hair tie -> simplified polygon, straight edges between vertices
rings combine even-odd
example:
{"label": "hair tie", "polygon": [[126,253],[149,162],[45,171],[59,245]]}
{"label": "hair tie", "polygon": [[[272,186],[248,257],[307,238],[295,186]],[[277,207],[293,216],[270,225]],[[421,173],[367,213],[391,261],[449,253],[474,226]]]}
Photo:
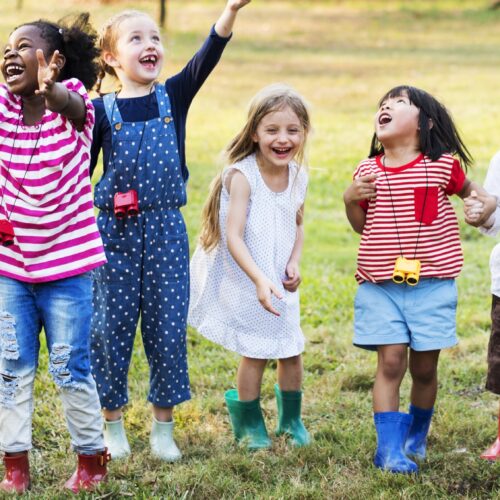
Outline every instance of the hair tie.
{"label": "hair tie", "polygon": [[62,36],[63,34],[63,29],[61,28],[59,28],[58,31]]}

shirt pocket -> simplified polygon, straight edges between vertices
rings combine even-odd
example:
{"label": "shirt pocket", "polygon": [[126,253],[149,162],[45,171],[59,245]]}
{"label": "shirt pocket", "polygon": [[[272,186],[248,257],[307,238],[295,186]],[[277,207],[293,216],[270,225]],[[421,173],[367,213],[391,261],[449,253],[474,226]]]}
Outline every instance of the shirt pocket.
{"label": "shirt pocket", "polygon": [[428,225],[432,224],[437,217],[438,213],[438,186],[427,186],[425,187],[418,187],[414,188],[414,215],[416,221]]}

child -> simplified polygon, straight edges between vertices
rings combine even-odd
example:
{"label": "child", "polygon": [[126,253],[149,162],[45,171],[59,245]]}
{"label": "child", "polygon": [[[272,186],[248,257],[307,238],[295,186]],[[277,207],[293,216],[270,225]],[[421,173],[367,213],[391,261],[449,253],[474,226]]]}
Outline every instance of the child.
{"label": "child", "polygon": [[248,449],[268,448],[270,444],[260,406],[260,389],[264,369],[268,359],[278,359],[278,384],[275,388],[279,414],[278,434],[288,433],[296,446],[308,444],[310,439],[301,419],[302,353],[305,341],[300,327],[299,295],[297,290],[301,280],[299,265],[303,242],[303,214],[308,177],[302,165],[306,140],[310,129],[309,113],[303,99],[295,91],[283,85],[274,85],[264,89],[254,97],[249,110],[247,123],[227,148],[228,167],[214,180],[204,211],[200,242],[191,261],[192,295],[189,323],[207,338],[242,356],[237,377],[237,390],[228,390],[225,396],[236,440],[246,438]]}
{"label": "child", "polygon": [[[500,244],[497,244],[491,252],[490,261],[492,303],[491,310],[491,332],[488,349],[488,370],[486,384],[486,388],[495,394],[500,394],[500,273]],[[484,185],[485,189],[499,199],[500,195],[500,153],[497,153],[491,161]],[[472,225],[477,225],[476,220],[484,213],[485,199],[473,192],[473,195],[465,200],[465,210],[466,218],[472,220]],[[480,228],[483,233],[492,236],[497,235],[500,230],[500,209],[497,205],[495,212]],[[498,425],[498,432],[496,440],[485,452],[480,457],[489,460],[495,460],[500,459],[500,414],[499,412]]]}
{"label": "child", "polygon": [[[425,459],[426,442],[437,391],[437,367],[440,350],[457,344],[455,315],[457,298],[455,280],[461,269],[463,261],[457,219],[448,197],[456,193],[463,198],[469,195],[473,188],[486,195],[484,191],[468,180],[461,166],[468,167],[471,159],[446,108],[425,91],[409,86],[399,86],[389,91],[382,99],[375,117],[375,129],[369,158],[360,163],[354,174],[354,181],[344,194],[347,216],[354,230],[362,235],[358,256],[357,279],[360,285],[355,300],[354,345],[378,351],[378,365],[373,391],[374,418],[378,441],[374,462],[377,467],[395,472],[407,473],[418,471],[418,465],[409,458]],[[399,390],[408,365],[412,379],[410,414],[399,412]],[[487,218],[494,208],[493,197],[486,197],[487,207],[483,218]],[[456,153],[461,161],[453,158]]]}
{"label": "child", "polygon": [[91,352],[92,366],[105,416],[105,441],[115,459],[131,453],[122,419],[122,408],[128,402],[127,378],[137,324],[140,314],[143,341],[150,368],[150,391],[148,397],[153,406],[153,421],[150,443],[153,454],[166,461],[179,460],[181,454],[173,439],[172,407],[190,398],[186,350],[186,329],[189,298],[189,259],[188,238],[180,209],[186,202],[186,185],[188,174],[185,158],[185,132],[187,112],[193,98],[218,61],[228,41],[237,13],[251,0],[228,0],[226,7],[203,46],[180,73],[168,79],[164,85],[155,83],[162,68],[164,52],[158,27],[148,15],[135,11],[122,12],[108,21],[101,36],[102,62],[104,71],[118,78],[121,90],[96,100],[96,121],[91,166],[95,168],[100,148],[103,152],[104,174],[95,189],[95,204],[100,210],[98,222],[109,262],[95,275]]}
{"label": "child", "polygon": [[59,388],[73,448],[78,454],[78,468],[64,486],[75,492],[90,488],[105,478],[108,455],[104,447],[99,399],[90,370],[89,345],[92,302],[92,283],[89,271],[105,263],[105,255],[94,216],[89,171],[91,133],[94,121],[94,110],[85,89],[93,86],[97,76],[95,34],[88,22],[88,14],[82,14],[70,25],[39,20],[22,25],[13,31],[5,48],[1,69],[6,84],[0,84],[0,218],[0,402],[0,449],[4,451],[5,477],[0,484],[2,491],[22,493],[30,486],[28,451],[32,446],[31,431],[33,403],[33,383],[38,362],[39,335],[43,326],[50,355],[49,370]]}

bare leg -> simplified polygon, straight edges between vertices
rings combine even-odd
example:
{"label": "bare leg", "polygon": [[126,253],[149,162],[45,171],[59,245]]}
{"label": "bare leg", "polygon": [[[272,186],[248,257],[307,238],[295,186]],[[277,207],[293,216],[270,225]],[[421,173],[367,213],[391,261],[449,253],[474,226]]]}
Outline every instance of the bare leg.
{"label": "bare leg", "polygon": [[411,399],[411,404],[419,408],[426,409],[432,409],[436,399],[438,382],[437,375],[437,368],[440,351],[438,350],[421,352],[410,350],[409,361],[409,367],[412,378]]}
{"label": "bare leg", "polygon": [[244,357],[242,357],[238,370],[237,379],[238,397],[240,401],[252,401],[260,397],[260,391],[263,375],[267,360]]}
{"label": "bare leg", "polygon": [[377,371],[373,391],[373,411],[376,413],[394,411],[399,411],[399,391],[401,383],[407,368],[407,344],[393,344],[378,347],[378,360]]}
{"label": "bare leg", "polygon": [[103,409],[103,414],[105,418],[105,420],[109,422],[114,421],[120,420],[122,416],[122,408],[120,408],[115,410],[111,410]]}
{"label": "bare leg", "polygon": [[481,458],[489,460],[500,460],[500,409],[499,407],[498,422],[498,430],[496,439],[492,445],[486,450],[481,454]]}
{"label": "bare leg", "polygon": [[303,373],[302,356],[298,355],[293,357],[278,360],[278,367],[277,372],[278,384],[281,391],[301,391]]}
{"label": "bare leg", "polygon": [[172,421],[173,411],[173,407],[161,407],[154,405],[153,406],[153,414],[155,418],[158,422],[168,422]]}

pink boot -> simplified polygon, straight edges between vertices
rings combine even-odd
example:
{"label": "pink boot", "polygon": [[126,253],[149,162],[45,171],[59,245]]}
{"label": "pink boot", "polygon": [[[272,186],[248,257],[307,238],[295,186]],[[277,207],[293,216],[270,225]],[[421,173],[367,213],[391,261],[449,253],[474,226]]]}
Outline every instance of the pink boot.
{"label": "pink boot", "polygon": [[0,490],[5,492],[22,494],[23,493],[30,488],[30,475],[29,468],[28,451],[26,451],[21,454],[11,456],[5,455],[3,459],[5,467],[5,476],[0,485]]}
{"label": "pink boot", "polygon": [[500,458],[500,416],[499,414],[499,419],[498,424],[499,422],[498,435],[496,441],[486,450],[479,456],[482,458],[488,460],[499,460]]}
{"label": "pink boot", "polygon": [[71,477],[65,484],[65,488],[69,489],[75,493],[77,493],[82,490],[91,490],[99,483],[106,479],[107,471],[107,463],[111,458],[111,457],[106,448],[104,451],[93,455],[88,455],[78,454],[78,463],[77,468]]}

